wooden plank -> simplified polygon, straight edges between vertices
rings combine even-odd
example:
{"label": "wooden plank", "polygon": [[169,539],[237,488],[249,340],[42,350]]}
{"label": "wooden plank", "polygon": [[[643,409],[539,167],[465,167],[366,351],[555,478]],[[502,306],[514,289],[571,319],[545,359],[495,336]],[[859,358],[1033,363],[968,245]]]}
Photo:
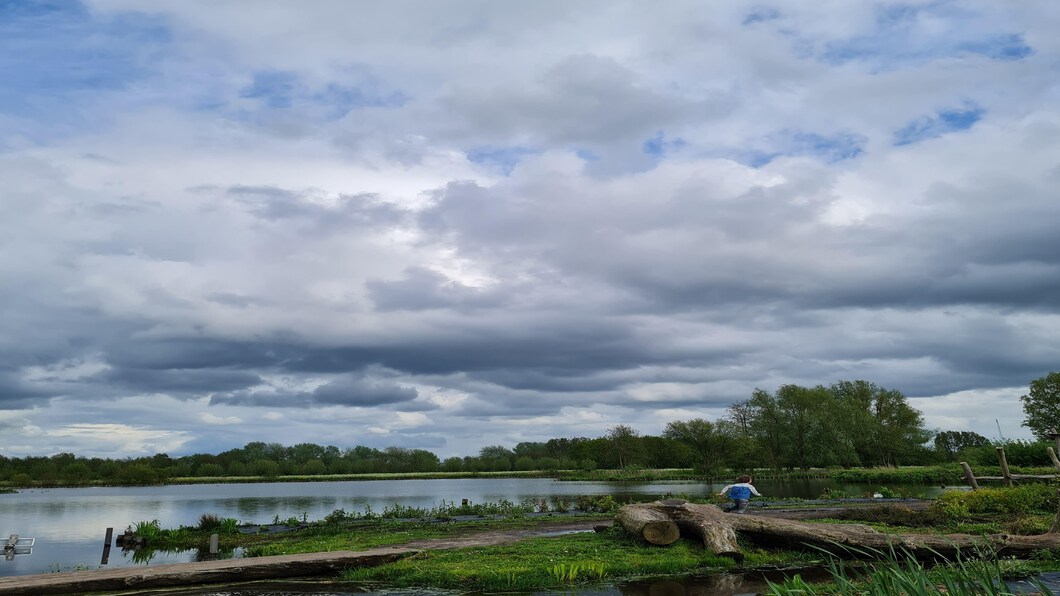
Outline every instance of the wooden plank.
{"label": "wooden plank", "polygon": [[7,596],[21,596],[140,590],[180,586],[181,587],[271,579],[302,577],[333,576],[345,569],[385,564],[419,552],[416,548],[384,547],[361,552],[343,551],[187,563],[104,569],[0,578],[0,594]]}

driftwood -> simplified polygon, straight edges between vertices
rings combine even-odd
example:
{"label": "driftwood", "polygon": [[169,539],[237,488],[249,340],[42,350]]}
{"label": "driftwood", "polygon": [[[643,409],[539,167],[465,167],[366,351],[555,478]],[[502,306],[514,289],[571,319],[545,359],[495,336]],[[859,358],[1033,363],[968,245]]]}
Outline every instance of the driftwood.
{"label": "driftwood", "polygon": [[881,533],[866,525],[813,523],[743,514],[727,514],[714,505],[703,505],[676,501],[626,505],[619,509],[616,519],[630,534],[643,536],[642,531],[624,524],[623,519],[637,519],[642,510],[651,511],[650,518],[657,521],[660,513],[674,522],[683,535],[703,540],[705,547],[715,554],[742,560],[735,536],[739,534],[757,542],[775,546],[800,547],[814,547],[839,555],[851,556],[859,551],[904,551],[921,558],[941,556],[951,557],[960,553],[974,553],[985,548],[1001,555],[1026,555],[1036,550],[1060,548],[1060,532],[1031,536],[996,534],[982,536],[962,534],[934,535]]}

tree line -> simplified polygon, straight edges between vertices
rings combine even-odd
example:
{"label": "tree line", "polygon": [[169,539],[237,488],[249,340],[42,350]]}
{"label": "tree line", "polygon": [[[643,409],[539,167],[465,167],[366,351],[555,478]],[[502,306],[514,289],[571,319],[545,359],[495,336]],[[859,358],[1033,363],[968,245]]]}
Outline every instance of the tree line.
{"label": "tree line", "polygon": [[[424,449],[320,446],[309,442],[288,446],[277,443],[254,442],[217,454],[198,454],[176,457],[165,454],[127,459],[87,458],[68,453],[20,458],[0,457],[0,483],[15,486],[113,484],[153,484],[176,478],[311,476],[382,473],[543,471],[642,468],[692,468],[704,475],[717,477],[731,471],[759,469],[790,470],[824,467],[861,467],[934,464],[962,459],[989,466],[994,455],[993,445],[986,437],[967,431],[928,431],[921,415],[901,392],[859,380],[814,386],[784,385],[771,393],[757,388],[749,399],[732,404],[716,421],[697,418],[669,422],[661,435],[643,435],[628,425],[613,426],[601,437],[554,438],[543,442],[522,442],[511,448],[499,445],[483,446],[475,456],[441,458]],[[1060,427],[1060,372],[1032,381],[1029,395],[1022,396],[1030,427],[1041,440],[1050,439],[1052,429]],[[1009,445],[1009,461],[1015,465],[1049,465],[1044,446],[1018,441]]]}

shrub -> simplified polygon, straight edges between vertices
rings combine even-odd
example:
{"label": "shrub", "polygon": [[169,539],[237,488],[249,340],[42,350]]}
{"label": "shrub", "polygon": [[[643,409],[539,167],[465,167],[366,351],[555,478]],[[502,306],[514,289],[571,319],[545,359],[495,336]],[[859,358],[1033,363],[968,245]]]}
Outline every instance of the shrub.
{"label": "shrub", "polygon": [[954,521],[961,521],[975,514],[1014,514],[1021,515],[1037,512],[1050,513],[1056,511],[1057,499],[1055,490],[1051,485],[1037,484],[1030,484],[1015,487],[1001,488],[986,488],[975,491],[946,491],[935,500],[931,507],[945,518]]}
{"label": "shrub", "polygon": [[880,523],[894,526],[917,527],[926,527],[935,525],[939,520],[939,513],[932,510],[922,511],[915,511],[907,507],[892,505],[880,505],[870,507],[846,509],[835,514],[837,519],[853,520]]}
{"label": "shrub", "polygon": [[1051,526],[1052,520],[1045,516],[1021,516],[1005,525],[1006,531],[1012,534],[1019,535],[1037,535],[1047,533]]}
{"label": "shrub", "polygon": [[200,515],[197,528],[206,531],[211,531],[219,527],[222,522],[222,518],[216,514],[210,513],[204,513]]}

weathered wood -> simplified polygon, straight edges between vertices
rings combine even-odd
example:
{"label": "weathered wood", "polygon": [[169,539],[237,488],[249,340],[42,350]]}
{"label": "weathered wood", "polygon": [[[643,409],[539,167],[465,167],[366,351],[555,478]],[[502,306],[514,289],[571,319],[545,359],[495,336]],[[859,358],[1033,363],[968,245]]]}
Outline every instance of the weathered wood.
{"label": "weathered wood", "polygon": [[973,490],[978,490],[979,488],[976,478],[970,466],[967,462],[959,462],[964,472],[965,479],[969,484]]}
{"label": "weathered wood", "polygon": [[1048,533],[1055,533],[1060,532],[1060,488],[1057,489],[1058,502],[1057,511],[1054,517],[1054,521]]}
{"label": "weathered wood", "polygon": [[1056,468],[1060,469],[1060,460],[1058,458],[1056,453],[1052,447],[1048,447],[1047,450],[1049,456],[1053,464]]}
{"label": "weathered wood", "polygon": [[384,564],[419,552],[414,549],[395,547],[384,547],[361,552],[339,551],[177,564],[169,564],[7,577],[0,577],[0,594],[15,596],[69,595],[90,592],[107,592],[179,587],[294,577],[318,577],[333,576],[346,569]]}
{"label": "weathered wood", "polygon": [[[1040,475],[1018,474],[1012,474],[1008,477],[1012,480],[1052,480],[1060,478],[1060,475]],[[978,476],[977,480],[1003,481],[1006,478],[1002,476]]]}
{"label": "weathered wood", "polygon": [[1012,478],[1008,467],[1006,455],[1003,447],[997,447],[996,449],[1001,470],[1004,486],[1008,487],[1012,486]]}
{"label": "weathered wood", "polygon": [[664,546],[676,542],[680,536],[680,532],[676,523],[663,512],[653,509],[623,506],[616,513],[615,520],[629,533],[642,538],[651,544]]}
{"label": "weathered wood", "polygon": [[[750,539],[776,546],[814,547],[841,555],[850,556],[852,552],[871,550],[885,553],[893,549],[903,550],[920,557],[952,556],[962,553],[975,552],[989,546],[1000,555],[1025,555],[1041,549],[1060,548],[1060,534],[1052,533],[1033,536],[1017,536],[1004,534],[980,535],[953,534],[943,535],[881,533],[867,526],[854,524],[814,524],[784,519],[750,515],[727,514],[715,506],[689,503],[677,506],[667,506],[656,502],[624,506],[659,511],[676,520],[695,520],[699,522],[714,522],[731,526],[735,532]],[[679,527],[683,527],[683,521],[677,521]]]}

